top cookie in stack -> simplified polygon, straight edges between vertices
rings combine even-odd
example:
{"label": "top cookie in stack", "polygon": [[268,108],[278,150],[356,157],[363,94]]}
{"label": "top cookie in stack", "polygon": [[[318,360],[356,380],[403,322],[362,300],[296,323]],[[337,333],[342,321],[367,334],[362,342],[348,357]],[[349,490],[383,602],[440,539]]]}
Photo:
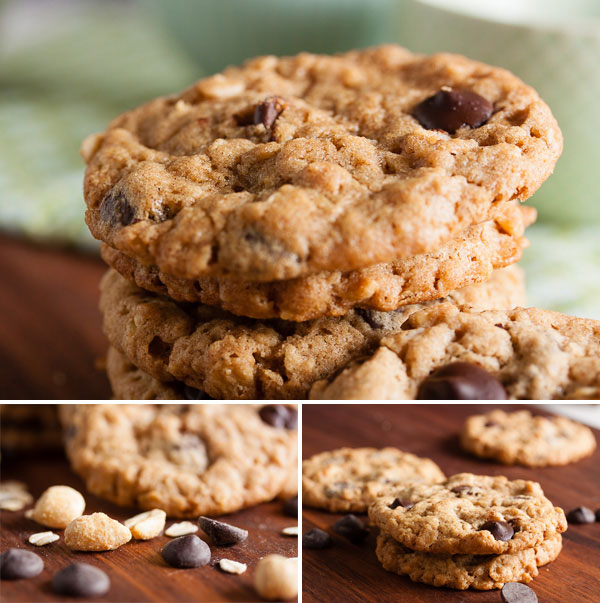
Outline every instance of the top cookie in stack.
{"label": "top cookie in stack", "polygon": [[523,230],[534,218],[533,210],[518,207],[550,174],[562,148],[562,137],[552,114],[536,93],[508,72],[454,55],[419,56],[394,45],[330,56],[303,54],[289,58],[261,57],[202,80],[178,96],[157,99],[114,120],[105,133],[86,138],[81,151],[88,165],[85,178],[86,220],[94,236],[105,242],[103,256],[113,267],[141,287],[187,302],[200,302],[253,318],[279,318],[296,321],[347,314],[354,306],[387,312],[406,304],[440,298],[461,287],[489,279],[493,270],[517,262],[526,243]]}

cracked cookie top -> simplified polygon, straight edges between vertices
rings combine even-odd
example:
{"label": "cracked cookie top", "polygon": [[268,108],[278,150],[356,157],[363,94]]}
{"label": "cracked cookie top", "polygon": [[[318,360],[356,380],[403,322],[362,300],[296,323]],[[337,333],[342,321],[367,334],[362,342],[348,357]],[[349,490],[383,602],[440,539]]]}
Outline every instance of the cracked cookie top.
{"label": "cracked cookie top", "polygon": [[266,281],[289,279],[321,271],[346,271],[430,251],[469,227],[486,219],[494,202],[528,198],[551,173],[562,148],[562,135],[549,109],[532,89],[506,71],[451,54],[424,56],[390,45],[333,56],[302,54],[288,58],[261,57],[202,80],[179,95],[154,100],[115,119],[104,133],[87,137],[81,148],[87,166],[83,191],[88,208],[86,220],[94,236],[139,261],[177,277],[234,276],[245,280]]}

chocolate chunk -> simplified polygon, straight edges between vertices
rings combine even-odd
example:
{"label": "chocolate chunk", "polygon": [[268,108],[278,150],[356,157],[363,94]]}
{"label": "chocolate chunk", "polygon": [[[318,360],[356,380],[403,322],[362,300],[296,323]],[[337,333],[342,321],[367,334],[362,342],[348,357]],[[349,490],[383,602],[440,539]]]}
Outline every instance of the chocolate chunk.
{"label": "chocolate chunk", "polygon": [[418,391],[417,399],[424,400],[450,399],[455,400],[503,400],[507,399],[506,391],[500,382],[485,370],[477,365],[465,362],[454,362],[438,369],[426,378],[421,384]]}
{"label": "chocolate chunk", "polygon": [[235,544],[246,540],[248,536],[247,531],[232,525],[201,516],[198,519],[198,523],[202,529],[210,538],[213,543],[217,546],[222,546]]}
{"label": "chocolate chunk", "polygon": [[451,489],[451,492],[458,494],[466,493],[470,491],[471,490],[471,486],[467,485],[460,485]]}
{"label": "chocolate chunk", "polygon": [[444,87],[434,95],[426,99],[415,107],[412,114],[424,128],[444,130],[451,134],[463,126],[478,127],[485,123],[492,114],[493,106],[491,102],[474,92],[466,90],[455,90]]}
{"label": "chocolate chunk", "polygon": [[596,521],[596,516],[592,510],[586,507],[582,506],[574,509],[568,512],[567,516],[568,523],[577,524],[581,524],[592,523]]}
{"label": "chocolate chunk", "polygon": [[187,385],[184,385],[183,390],[183,396],[185,400],[212,400],[212,398],[205,393],[198,389],[191,387]]}
{"label": "chocolate chunk", "polygon": [[399,498],[395,498],[395,499],[389,506],[390,509],[395,509],[398,507],[402,507],[406,509],[411,509],[414,505],[414,503]]}
{"label": "chocolate chunk", "polygon": [[31,578],[40,574],[44,567],[41,557],[34,553],[23,549],[13,548],[9,548],[0,555],[0,579],[5,580],[11,580],[25,578]]}
{"label": "chocolate chunk", "polygon": [[262,407],[259,412],[261,419],[267,424],[277,428],[296,429],[297,427],[297,410],[287,406],[279,404],[267,405]]}
{"label": "chocolate chunk", "polygon": [[291,517],[298,517],[298,495],[289,499],[284,502],[283,508],[284,514],[285,514]]}
{"label": "chocolate chunk", "polygon": [[111,191],[102,201],[99,208],[101,219],[105,222],[113,224],[120,223],[123,227],[140,221],[135,216],[135,209],[129,202],[124,193]]}
{"label": "chocolate chunk", "polygon": [[106,594],[110,587],[110,580],[107,574],[98,568],[86,563],[74,563],[59,571],[55,574],[52,580],[52,587],[55,593],[63,596],[80,597],[89,597],[100,596]]}
{"label": "chocolate chunk", "polygon": [[161,554],[166,563],[177,568],[194,568],[203,566],[209,563],[211,558],[211,552],[209,547],[204,541],[194,534],[190,534],[176,538],[164,546],[161,551]]}
{"label": "chocolate chunk", "polygon": [[480,531],[485,530],[489,531],[496,540],[501,541],[507,541],[511,540],[515,532],[512,526],[508,523],[504,521],[488,521],[479,528]]}
{"label": "chocolate chunk", "polygon": [[361,520],[353,514],[349,514],[334,523],[333,530],[337,533],[356,545],[360,543],[369,535],[369,530],[366,528]]}
{"label": "chocolate chunk", "polygon": [[310,549],[324,549],[330,547],[333,543],[331,536],[326,532],[318,528],[314,528],[303,535],[302,542],[303,548]]}
{"label": "chocolate chunk", "polygon": [[538,603],[538,598],[534,591],[529,587],[524,584],[516,582],[511,582],[504,584],[501,590],[501,598],[504,603]]}
{"label": "chocolate chunk", "polygon": [[272,128],[275,122],[285,107],[285,101],[279,97],[269,97],[255,107],[253,117],[253,122],[255,125],[262,124],[268,129]]}

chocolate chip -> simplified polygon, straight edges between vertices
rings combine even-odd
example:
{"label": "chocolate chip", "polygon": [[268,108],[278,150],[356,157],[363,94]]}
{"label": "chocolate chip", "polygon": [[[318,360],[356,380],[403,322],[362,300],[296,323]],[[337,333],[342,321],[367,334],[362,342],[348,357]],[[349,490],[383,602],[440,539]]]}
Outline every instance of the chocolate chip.
{"label": "chocolate chip", "polygon": [[477,365],[465,362],[454,362],[436,370],[422,382],[419,388],[417,399],[424,400],[450,399],[455,400],[503,400],[507,399],[506,391],[500,382],[485,370]]}
{"label": "chocolate chip", "polygon": [[63,596],[80,597],[91,597],[104,595],[110,589],[110,580],[107,574],[98,568],[86,563],[74,563],[59,571],[55,574],[52,580],[52,587],[55,593]]}
{"label": "chocolate chip", "polygon": [[595,515],[596,521],[600,522],[600,508],[596,510]]}
{"label": "chocolate chip", "polygon": [[331,536],[326,532],[318,528],[314,528],[303,535],[302,542],[303,548],[310,549],[324,549],[330,547],[333,543]]}
{"label": "chocolate chip", "polygon": [[9,548],[0,555],[0,579],[5,580],[11,580],[25,578],[31,578],[38,575],[44,569],[44,564],[41,558],[37,554],[23,549],[13,548]]}
{"label": "chocolate chip", "polygon": [[576,524],[581,524],[592,523],[596,521],[596,516],[592,510],[586,507],[582,506],[574,509],[569,512],[566,517],[569,523]]}
{"label": "chocolate chip", "polygon": [[296,429],[297,427],[297,410],[287,406],[279,404],[267,405],[262,407],[259,412],[261,419],[267,424],[277,428]]}
{"label": "chocolate chip", "polygon": [[285,107],[285,101],[279,97],[269,97],[255,107],[253,117],[253,122],[255,125],[262,124],[268,129],[272,128],[275,122]]}
{"label": "chocolate chip", "polygon": [[439,129],[444,130],[451,134],[455,133],[458,129],[466,125],[472,128],[478,127],[485,123],[492,114],[493,106],[491,102],[474,92],[466,90],[454,90],[447,87],[442,89],[416,106],[412,114],[425,129]]}
{"label": "chocolate chip", "polygon": [[496,540],[501,541],[507,541],[511,540],[515,532],[512,526],[508,523],[504,521],[488,521],[481,526],[478,530],[485,530],[489,531]]}
{"label": "chocolate chip", "polygon": [[490,420],[488,420],[484,425],[484,427],[488,428],[500,425],[496,421]]}
{"label": "chocolate chip", "polygon": [[235,544],[246,540],[248,536],[247,531],[232,525],[202,516],[198,518],[198,523],[202,529],[210,538],[213,543],[217,546],[222,546]]}
{"label": "chocolate chip", "polygon": [[534,591],[529,587],[524,584],[516,582],[511,582],[504,584],[501,590],[501,598],[504,603],[538,603],[538,598]]}
{"label": "chocolate chip", "polygon": [[183,396],[185,400],[211,400],[214,399],[204,392],[198,389],[191,387],[187,385],[183,385]]}
{"label": "chocolate chip", "polygon": [[211,552],[209,546],[195,534],[190,534],[176,538],[164,546],[161,551],[161,554],[166,563],[177,568],[194,568],[203,566],[209,563],[211,558]]}
{"label": "chocolate chip", "polygon": [[100,205],[100,216],[103,221],[112,224],[119,223],[126,226],[140,221],[135,216],[135,210],[126,197],[124,193],[111,191],[102,201]]}
{"label": "chocolate chip", "polygon": [[390,509],[395,509],[398,507],[402,507],[406,509],[411,509],[414,505],[415,504],[411,502],[403,499],[397,498],[395,498],[395,499],[389,506]]}
{"label": "chocolate chip", "polygon": [[471,490],[471,486],[467,485],[460,485],[451,489],[451,492],[458,494],[466,493],[470,491]]}
{"label": "chocolate chip", "polygon": [[283,513],[291,517],[298,517],[298,495],[289,499],[284,502],[283,509]]}
{"label": "chocolate chip", "polygon": [[366,528],[361,520],[353,514],[349,514],[334,523],[333,530],[340,535],[347,539],[354,544],[358,544],[364,540],[369,534],[369,530]]}

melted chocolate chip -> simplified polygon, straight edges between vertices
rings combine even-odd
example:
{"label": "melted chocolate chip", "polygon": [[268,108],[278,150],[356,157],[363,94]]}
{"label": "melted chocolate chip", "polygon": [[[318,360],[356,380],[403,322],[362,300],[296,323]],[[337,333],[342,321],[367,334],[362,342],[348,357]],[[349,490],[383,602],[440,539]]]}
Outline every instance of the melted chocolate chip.
{"label": "melted chocolate chip", "polygon": [[86,563],[74,563],[59,571],[55,574],[52,580],[52,588],[58,595],[73,597],[94,597],[103,595],[107,593],[110,587],[110,580],[107,574],[98,568]]}
{"label": "melted chocolate chip", "polygon": [[501,541],[507,541],[511,540],[515,533],[513,527],[508,523],[504,521],[488,521],[481,526],[478,530],[485,530],[489,531],[496,540]]}
{"label": "melted chocolate chip", "polygon": [[496,421],[490,420],[488,420],[484,425],[484,427],[488,428],[497,426],[499,425]]}
{"label": "melted chocolate chip", "polygon": [[491,102],[474,92],[466,90],[455,90],[447,88],[443,88],[434,95],[426,99],[415,107],[412,114],[424,128],[444,130],[451,134],[463,126],[478,127],[485,123],[492,114],[493,106]]}
{"label": "melted chocolate chip", "polygon": [[590,509],[584,506],[580,506],[568,512],[566,517],[569,523],[574,524],[581,524],[592,523],[596,521],[596,516],[594,512]]}
{"label": "melted chocolate chip", "polygon": [[123,227],[140,221],[135,217],[135,208],[129,202],[123,192],[117,192],[111,191],[101,202],[99,210],[102,221],[112,224],[120,223]]}
{"label": "melted chocolate chip", "polygon": [[360,316],[371,328],[376,329],[380,329],[384,327],[384,323],[375,311],[356,307],[355,310],[356,314]]}
{"label": "melted chocolate chip", "polygon": [[185,400],[212,400],[212,398],[205,393],[198,389],[193,388],[184,384],[182,393]]}
{"label": "melted chocolate chip", "polygon": [[360,544],[368,535],[370,531],[366,528],[361,520],[353,514],[349,514],[334,523],[333,530],[354,544]]}
{"label": "melted chocolate chip", "polygon": [[279,97],[270,97],[255,107],[253,115],[253,122],[255,125],[262,124],[268,129],[272,128],[275,122],[285,107],[285,101]]}
{"label": "melted chocolate chip", "polygon": [[248,535],[247,531],[232,525],[202,516],[198,518],[198,523],[202,529],[211,539],[216,546],[223,546],[235,544],[243,541],[247,539]]}
{"label": "melted chocolate chip", "polygon": [[538,603],[538,598],[534,591],[529,587],[524,584],[516,582],[511,582],[504,584],[501,590],[501,598],[503,603]]}
{"label": "melted chocolate chip", "polygon": [[333,541],[330,535],[326,532],[318,528],[313,528],[302,536],[302,544],[304,549],[324,549],[333,545]]}
{"label": "melted chocolate chip", "polygon": [[460,485],[451,489],[451,492],[458,494],[467,493],[471,490],[471,486],[467,485]]}
{"label": "melted chocolate chip", "polygon": [[293,429],[297,429],[297,410],[287,406],[279,404],[267,405],[262,407],[259,412],[260,417],[264,422],[273,427],[280,428]]}
{"label": "melted chocolate chip", "polygon": [[415,504],[411,502],[403,499],[397,498],[395,498],[395,499],[389,506],[390,509],[395,509],[398,507],[402,507],[406,509],[411,509],[414,505]]}
{"label": "melted chocolate chip", "polygon": [[424,400],[450,399],[455,400],[503,400],[507,399],[506,391],[500,382],[486,371],[477,365],[465,362],[454,362],[435,371],[423,381],[418,391],[417,399]]}

